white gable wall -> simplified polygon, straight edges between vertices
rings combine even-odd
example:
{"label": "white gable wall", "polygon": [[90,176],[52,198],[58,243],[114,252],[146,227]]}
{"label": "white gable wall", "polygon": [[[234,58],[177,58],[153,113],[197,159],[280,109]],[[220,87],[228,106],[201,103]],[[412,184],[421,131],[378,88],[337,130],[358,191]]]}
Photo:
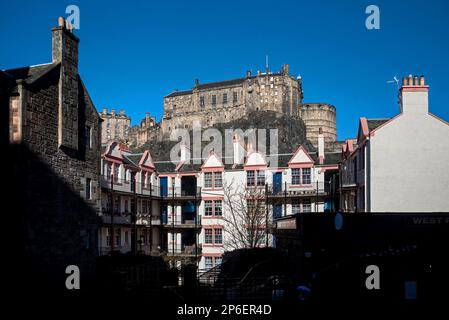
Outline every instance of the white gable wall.
{"label": "white gable wall", "polygon": [[449,211],[449,126],[441,121],[428,114],[404,113],[390,123],[379,129],[370,140],[370,151],[371,155],[369,163],[370,169],[367,173],[367,178],[370,183],[367,192],[369,196],[367,209],[373,212],[434,212]]}

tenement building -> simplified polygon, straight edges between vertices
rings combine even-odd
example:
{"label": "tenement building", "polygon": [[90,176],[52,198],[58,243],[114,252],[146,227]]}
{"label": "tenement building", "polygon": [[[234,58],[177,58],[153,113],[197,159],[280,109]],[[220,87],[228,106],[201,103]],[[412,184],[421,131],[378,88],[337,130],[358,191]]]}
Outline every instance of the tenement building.
{"label": "tenement building", "polygon": [[[177,266],[190,262],[196,262],[202,272],[221,265],[223,253],[238,248],[248,248],[272,246],[276,243],[271,233],[274,219],[292,214],[331,211],[335,201],[329,185],[329,178],[338,171],[338,162],[341,157],[341,152],[328,152],[324,146],[324,135],[321,130],[317,139],[318,149],[309,151],[306,147],[299,145],[291,149],[290,153],[268,155],[254,149],[236,134],[232,143],[232,161],[228,161],[217,151],[209,150],[208,155],[197,164],[191,162],[189,146],[181,145],[178,159],[171,161],[168,149],[166,156],[161,155],[158,159],[151,157],[151,150],[146,150],[142,153],[132,153],[124,146],[114,142],[107,145],[102,157],[103,226],[100,234],[101,252],[106,255],[111,251],[129,252],[133,250],[160,254]],[[137,243],[137,248],[132,248],[132,243]]]}
{"label": "tenement building", "polygon": [[[50,287],[54,284],[61,288],[65,280],[65,268],[69,265],[76,265],[83,271],[85,282],[94,270],[98,247],[97,236],[100,209],[100,148],[101,120],[78,72],[78,50],[79,40],[63,18],[59,18],[59,26],[52,28],[52,59],[50,63],[1,71],[1,79],[8,79],[9,86],[6,91],[6,100],[10,107],[1,105],[9,112],[9,149],[7,153],[13,165],[8,169],[13,175],[10,187],[14,192],[15,199],[13,216],[17,218],[18,224],[14,226],[21,238],[13,241],[12,246],[22,246],[15,252],[22,254],[25,260],[20,262],[25,269],[16,280],[24,279],[28,289]],[[43,285],[32,285],[37,281],[43,281]]]}
{"label": "tenement building", "polygon": [[161,135],[167,137],[173,129],[182,128],[192,128],[194,122],[198,121],[204,127],[209,127],[216,123],[224,123],[237,119],[247,117],[249,112],[260,110],[270,110],[297,118],[302,118],[305,123],[309,140],[316,146],[319,127],[323,131],[326,145],[330,145],[336,141],[336,114],[335,107],[325,103],[303,103],[302,79],[299,75],[296,79],[290,75],[289,65],[284,65],[280,72],[270,72],[267,67],[264,73],[258,72],[254,76],[249,70],[243,78],[201,84],[197,78],[191,90],[175,91],[164,97],[164,111],[161,123]]}
{"label": "tenement building", "polygon": [[344,211],[351,212],[357,211],[366,212],[447,212],[449,207],[449,198],[447,194],[449,187],[449,172],[446,167],[449,162],[449,123],[441,119],[429,112],[428,97],[429,88],[424,81],[424,77],[403,77],[402,86],[399,91],[400,113],[392,118],[372,119],[360,118],[357,140],[348,140],[343,147],[343,160],[340,172],[341,206]]}
{"label": "tenement building", "polygon": [[125,110],[122,109],[118,114],[115,109],[111,109],[111,113],[108,113],[107,108],[103,108],[100,114],[101,119],[103,120],[102,124],[101,139],[102,144],[105,144],[111,141],[127,141],[129,133],[131,122],[131,118],[125,114]]}

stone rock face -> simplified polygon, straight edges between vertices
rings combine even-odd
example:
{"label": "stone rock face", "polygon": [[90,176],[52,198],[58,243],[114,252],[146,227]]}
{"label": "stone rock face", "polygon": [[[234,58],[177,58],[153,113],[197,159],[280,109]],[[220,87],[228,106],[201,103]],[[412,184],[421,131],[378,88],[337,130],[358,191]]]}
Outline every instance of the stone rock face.
{"label": "stone rock face", "polygon": [[[311,151],[315,150],[311,142],[306,139],[306,128],[304,122],[299,118],[294,118],[272,111],[254,111],[249,113],[247,118],[242,118],[224,123],[216,123],[211,127],[220,131],[222,138],[225,139],[225,131],[228,129],[240,129],[244,131],[251,129],[266,129],[267,151],[268,153],[271,144],[269,132],[270,129],[277,129],[278,137],[278,153],[290,153],[294,152],[299,144]],[[148,142],[142,146],[133,150],[136,152],[142,152],[149,149],[155,161],[166,161],[170,160],[170,151],[179,141],[171,141],[167,138],[161,141],[153,140]],[[191,148],[192,150],[193,134],[192,130],[189,130]],[[204,148],[208,142],[203,142],[202,147]],[[225,142],[223,139],[222,144],[223,148],[225,147]],[[202,133],[208,129],[203,128]]]}

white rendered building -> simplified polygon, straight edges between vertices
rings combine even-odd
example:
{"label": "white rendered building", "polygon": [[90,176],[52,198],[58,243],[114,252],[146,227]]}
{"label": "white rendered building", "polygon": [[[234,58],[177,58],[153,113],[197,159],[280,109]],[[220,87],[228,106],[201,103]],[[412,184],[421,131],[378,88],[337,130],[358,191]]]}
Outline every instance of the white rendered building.
{"label": "white rendered building", "polygon": [[429,88],[424,82],[424,77],[409,77],[403,79],[402,86],[399,92],[400,114],[390,119],[360,119],[357,142],[349,139],[343,149],[344,160],[340,171],[342,192],[341,203],[344,211],[377,212],[449,212],[449,124],[429,112],[428,97]]}

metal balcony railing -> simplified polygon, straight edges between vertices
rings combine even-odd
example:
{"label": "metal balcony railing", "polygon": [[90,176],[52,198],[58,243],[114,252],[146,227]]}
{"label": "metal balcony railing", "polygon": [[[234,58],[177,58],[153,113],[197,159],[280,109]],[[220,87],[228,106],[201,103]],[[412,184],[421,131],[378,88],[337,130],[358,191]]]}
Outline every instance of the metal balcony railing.
{"label": "metal balcony railing", "polygon": [[269,183],[267,189],[268,196],[276,196],[280,197],[284,196],[288,197],[297,196],[307,196],[328,195],[330,192],[330,184],[325,182],[312,182],[309,184],[297,184],[287,183],[275,185]]}
{"label": "metal balcony railing", "polygon": [[175,246],[174,251],[173,250],[170,243],[169,242],[167,249],[167,255],[169,256],[178,255],[189,256],[193,256],[198,255],[196,256],[201,256],[202,252],[202,247],[200,246],[196,247],[195,244],[190,245],[186,245],[182,244],[180,248]]}
{"label": "metal balcony railing", "polygon": [[157,188],[159,192],[160,197],[169,199],[170,198],[174,197],[175,198],[185,197],[186,198],[196,198],[194,197],[200,198],[201,196],[201,187],[186,187],[158,186]]}
{"label": "metal balcony railing", "polygon": [[173,222],[172,217],[169,216],[167,220],[165,226],[169,227],[173,225],[177,227],[193,227],[198,226],[196,227],[201,228],[201,216],[193,217],[189,217],[175,216],[175,218]]}

